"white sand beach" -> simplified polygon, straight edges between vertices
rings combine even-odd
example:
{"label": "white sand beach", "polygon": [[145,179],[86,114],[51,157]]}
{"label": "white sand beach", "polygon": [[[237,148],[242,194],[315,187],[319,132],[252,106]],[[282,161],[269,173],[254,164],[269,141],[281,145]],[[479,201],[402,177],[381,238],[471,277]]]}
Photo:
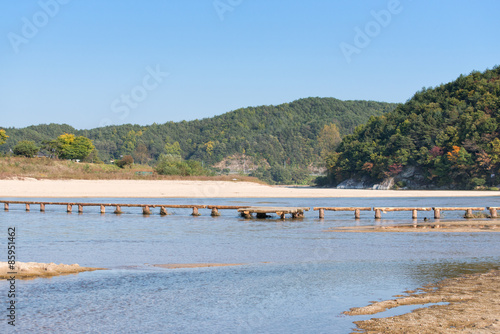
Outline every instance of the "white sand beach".
{"label": "white sand beach", "polygon": [[347,198],[362,197],[366,198],[377,197],[471,197],[500,196],[500,191],[462,191],[420,190],[375,190],[322,188],[283,186],[271,186],[248,182],[208,181],[149,180],[53,180],[21,179],[19,180],[0,180],[0,197],[40,197],[55,198],[88,197],[110,197],[129,198],[133,197],[148,198]]}

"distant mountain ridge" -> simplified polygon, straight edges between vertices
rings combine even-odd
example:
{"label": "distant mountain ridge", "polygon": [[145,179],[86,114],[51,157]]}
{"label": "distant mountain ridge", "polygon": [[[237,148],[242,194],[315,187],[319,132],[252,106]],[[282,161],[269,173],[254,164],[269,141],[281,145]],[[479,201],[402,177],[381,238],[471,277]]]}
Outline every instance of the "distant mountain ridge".
{"label": "distant mountain ridge", "polygon": [[265,106],[242,108],[209,118],[199,120],[154,124],[147,126],[126,124],[86,130],[77,130],[66,124],[55,124],[31,126],[24,128],[5,128],[9,137],[5,145],[0,146],[0,151],[7,152],[20,140],[32,140],[39,144],[45,140],[51,140],[64,133],[72,133],[85,136],[93,140],[101,159],[105,161],[118,158],[122,155],[130,154],[134,156],[135,160],[143,163],[156,160],[160,154],[179,154],[186,159],[195,159],[211,166],[229,156],[241,154],[259,161],[265,160],[269,165],[282,164],[304,167],[320,161],[317,139],[318,135],[325,125],[335,123],[343,136],[352,132],[356,126],[364,123],[372,116],[378,116],[395,109],[396,104],[370,101],[343,101],[332,98],[315,98],[302,99],[274,106]]}

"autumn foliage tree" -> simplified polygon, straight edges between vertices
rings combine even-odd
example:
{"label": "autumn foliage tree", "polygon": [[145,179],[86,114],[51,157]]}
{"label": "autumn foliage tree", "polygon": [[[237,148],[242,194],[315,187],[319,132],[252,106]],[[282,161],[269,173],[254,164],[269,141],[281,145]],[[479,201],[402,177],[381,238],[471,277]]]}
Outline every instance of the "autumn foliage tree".
{"label": "autumn foliage tree", "polygon": [[134,163],[134,160],[132,156],[130,155],[124,155],[122,159],[115,161],[115,163],[118,167],[123,168],[127,167],[127,165],[130,169]]}
{"label": "autumn foliage tree", "polygon": [[9,136],[7,135],[5,130],[4,129],[0,129],[0,145],[3,145],[6,141]]}
{"label": "autumn foliage tree", "polygon": [[61,135],[56,139],[57,145],[57,154],[60,159],[77,159],[82,160],[86,158],[95,148],[91,140],[85,137],[81,136],[77,137],[73,134],[64,133],[66,134]]}

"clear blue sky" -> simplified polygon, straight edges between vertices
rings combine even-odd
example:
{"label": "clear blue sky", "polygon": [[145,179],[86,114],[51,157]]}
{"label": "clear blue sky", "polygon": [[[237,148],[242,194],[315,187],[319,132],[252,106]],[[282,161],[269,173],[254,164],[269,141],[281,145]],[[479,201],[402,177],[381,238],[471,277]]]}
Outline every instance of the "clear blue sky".
{"label": "clear blue sky", "polygon": [[72,0],[11,1],[1,0],[0,20],[0,127],[20,127],[44,123],[66,123],[81,129],[110,124],[149,124],[209,117],[242,107],[285,103],[309,96],[332,97],[344,100],[368,100],[404,102],[422,87],[435,86],[476,70],[482,71],[500,63],[500,0],[472,1],[454,0],[432,1],[350,1],[318,0]]}

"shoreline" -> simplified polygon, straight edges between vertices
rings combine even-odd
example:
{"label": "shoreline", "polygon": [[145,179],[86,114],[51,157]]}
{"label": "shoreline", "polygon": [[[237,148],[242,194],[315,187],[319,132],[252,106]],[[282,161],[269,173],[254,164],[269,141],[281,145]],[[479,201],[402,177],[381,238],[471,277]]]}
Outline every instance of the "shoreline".
{"label": "shoreline", "polygon": [[433,197],[500,197],[500,191],[432,190],[384,190],[323,188],[288,186],[272,186],[249,182],[233,181],[196,181],[174,180],[71,180],[25,179],[23,180],[0,180],[0,198],[358,198]]}
{"label": "shoreline", "polygon": [[366,333],[454,333],[461,332],[496,333],[500,332],[500,320],[498,316],[500,312],[500,270],[493,269],[485,273],[463,275],[459,277],[446,279],[435,284],[431,284],[417,290],[408,292],[406,296],[394,299],[373,303],[368,306],[353,308],[343,313],[347,315],[361,315],[376,314],[391,308],[406,305],[420,305],[442,303],[448,303],[444,305],[436,305],[418,308],[409,313],[385,318],[374,318],[367,320],[353,322],[357,325],[356,334],[361,330]]}

